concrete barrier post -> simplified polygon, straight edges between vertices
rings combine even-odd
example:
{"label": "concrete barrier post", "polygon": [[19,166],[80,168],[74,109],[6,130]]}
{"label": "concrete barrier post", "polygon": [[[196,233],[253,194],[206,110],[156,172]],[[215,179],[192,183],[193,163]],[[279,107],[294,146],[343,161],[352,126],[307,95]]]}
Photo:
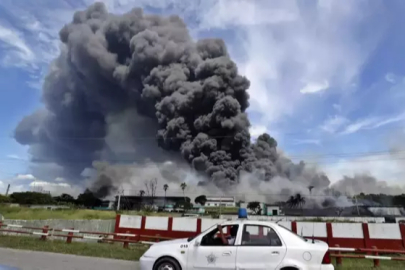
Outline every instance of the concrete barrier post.
{"label": "concrete barrier post", "polygon": [[[129,247],[129,241],[128,243],[129,239],[129,236],[125,236],[125,239],[123,244],[123,248],[128,249]],[[130,232],[131,231],[126,231],[126,234],[129,234]]]}
{"label": "concrete barrier post", "polygon": [[[339,249],[337,252],[338,257],[337,255],[336,260],[336,266],[338,267],[342,266],[342,257],[340,257],[341,253],[341,252]],[[341,246],[338,245],[334,245],[338,248]]]}
{"label": "concrete barrier post", "polygon": [[[380,261],[379,259],[375,259],[373,260],[374,264],[375,269],[376,268],[380,266]],[[374,254],[372,255],[378,256],[378,252],[376,251],[372,253]],[[377,249],[377,247],[375,246],[373,246],[372,249]]]}
{"label": "concrete barrier post", "polygon": [[[68,232],[68,236],[66,240],[67,245],[68,244],[71,244],[72,242],[72,238],[74,237],[71,237],[75,234],[72,232]],[[71,228],[71,230],[74,230],[74,228]]]}
{"label": "concrete barrier post", "polygon": [[46,241],[48,232],[49,230],[49,226],[44,226],[42,230],[43,235],[42,235],[40,239],[44,241]]}

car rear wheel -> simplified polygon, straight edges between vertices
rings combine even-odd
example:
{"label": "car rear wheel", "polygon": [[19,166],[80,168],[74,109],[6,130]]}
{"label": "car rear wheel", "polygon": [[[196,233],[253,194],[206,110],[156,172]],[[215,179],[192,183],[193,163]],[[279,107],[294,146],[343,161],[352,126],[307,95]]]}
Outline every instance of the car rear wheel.
{"label": "car rear wheel", "polygon": [[181,270],[181,268],[177,261],[171,258],[167,257],[168,258],[163,258],[159,260],[158,261],[155,265],[154,270]]}

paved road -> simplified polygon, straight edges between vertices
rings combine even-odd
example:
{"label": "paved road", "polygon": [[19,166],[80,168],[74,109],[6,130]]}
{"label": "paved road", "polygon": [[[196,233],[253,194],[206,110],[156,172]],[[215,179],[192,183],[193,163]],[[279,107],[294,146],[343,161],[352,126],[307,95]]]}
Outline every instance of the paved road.
{"label": "paved road", "polygon": [[110,269],[119,270],[139,270],[139,264],[136,262],[89,257],[52,253],[17,250],[0,248],[0,270],[4,266],[16,267],[22,270],[112,270]]}

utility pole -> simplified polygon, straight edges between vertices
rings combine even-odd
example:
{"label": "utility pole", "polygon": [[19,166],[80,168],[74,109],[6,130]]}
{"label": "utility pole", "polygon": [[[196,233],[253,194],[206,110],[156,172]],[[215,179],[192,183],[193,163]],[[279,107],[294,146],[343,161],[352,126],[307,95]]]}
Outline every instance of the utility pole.
{"label": "utility pole", "polygon": [[121,197],[121,193],[123,193],[123,190],[120,189],[118,192],[118,196],[117,211],[121,210],[120,209]]}
{"label": "utility pole", "polygon": [[220,199],[220,203],[219,214],[219,218],[221,218],[221,213],[222,213],[221,209],[222,211],[222,195],[221,193]]}
{"label": "utility pole", "polygon": [[358,216],[360,216],[358,205],[357,198],[356,194],[354,197],[355,197],[355,201],[357,210]]}
{"label": "utility pole", "polygon": [[9,196],[8,195],[10,188],[10,184],[8,184],[8,185],[5,196]]}

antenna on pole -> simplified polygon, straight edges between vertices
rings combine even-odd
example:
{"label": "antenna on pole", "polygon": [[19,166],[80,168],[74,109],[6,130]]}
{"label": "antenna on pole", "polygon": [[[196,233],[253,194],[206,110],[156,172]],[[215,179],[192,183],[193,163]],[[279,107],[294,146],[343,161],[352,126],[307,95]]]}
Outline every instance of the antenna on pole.
{"label": "antenna on pole", "polygon": [[314,226],[315,222],[313,222],[313,226],[312,239],[312,243],[316,243],[314,241]]}

